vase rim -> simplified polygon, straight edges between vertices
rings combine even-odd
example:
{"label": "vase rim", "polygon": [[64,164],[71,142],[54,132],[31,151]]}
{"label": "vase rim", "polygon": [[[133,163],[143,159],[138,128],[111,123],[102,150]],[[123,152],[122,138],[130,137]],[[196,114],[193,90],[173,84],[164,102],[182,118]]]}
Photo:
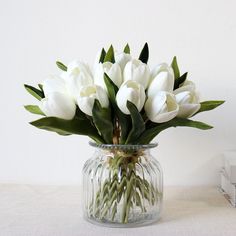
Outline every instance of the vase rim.
{"label": "vase rim", "polygon": [[158,146],[158,143],[142,144],[100,144],[90,141],[89,144],[90,146],[102,149],[115,149],[128,150],[132,150],[149,149],[154,148]]}

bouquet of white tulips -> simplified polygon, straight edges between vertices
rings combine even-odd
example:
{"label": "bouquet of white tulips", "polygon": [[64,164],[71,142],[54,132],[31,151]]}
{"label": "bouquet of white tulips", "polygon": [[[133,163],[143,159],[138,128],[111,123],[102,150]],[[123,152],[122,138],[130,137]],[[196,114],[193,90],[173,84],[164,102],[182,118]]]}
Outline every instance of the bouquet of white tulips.
{"label": "bouquet of white tulips", "polygon": [[28,105],[24,107],[32,113],[41,115],[45,117],[30,123],[39,128],[55,132],[61,135],[69,135],[73,134],[86,135],[98,143],[115,144],[149,144],[153,138],[165,129],[172,127],[183,126],[187,126],[205,130],[213,127],[198,121],[194,121],[189,118],[201,112],[211,110],[222,104],[224,101],[210,101],[200,102],[199,97],[193,82],[187,79],[187,72],[181,74],[178,66],[176,57],[174,57],[171,65],[164,63],[158,65],[151,70],[147,64],[149,56],[148,44],[146,43],[141,52],[138,59],[132,58],[128,43],[122,52],[114,52],[113,45],[106,51],[102,49],[99,60],[97,61],[93,71],[87,64],[80,61],[73,61],[66,66],[60,62],[55,63],[63,71],[58,75],[52,75],[36,88],[26,84],[25,87],[29,93],[39,100],[39,105]]}
{"label": "bouquet of white tulips", "polygon": [[[99,184],[93,188],[95,182],[91,182],[91,192],[92,200],[86,206],[88,216],[106,222],[127,223],[132,222],[131,208],[141,210],[141,214],[148,214],[152,206],[154,209],[162,198],[162,190],[145,177],[144,171],[140,174],[140,169],[146,168],[142,162],[143,150],[115,149],[119,147],[148,144],[162,131],[170,127],[185,126],[206,130],[212,128],[212,126],[189,118],[201,112],[211,110],[222,104],[224,101],[210,101],[200,102],[194,83],[187,79],[187,72],[181,74],[175,57],[170,65],[163,63],[155,66],[151,71],[147,63],[149,56],[148,44],[146,42],[137,60],[131,56],[128,43],[122,52],[115,52],[112,46],[106,51],[102,48],[100,56],[93,69],[81,61],[73,61],[66,66],[60,62],[55,63],[63,71],[58,75],[51,76],[36,88],[29,85],[25,85],[26,90],[32,95],[39,100],[38,105],[28,105],[24,107],[32,113],[45,116],[38,120],[31,122],[31,124],[41,129],[55,132],[61,135],[68,135],[75,134],[88,136],[98,144],[114,144],[108,160],[103,163],[110,172],[105,179],[98,175]],[[96,174],[100,171],[96,171],[90,173]],[[149,202],[146,209],[145,202]],[[157,174],[152,178],[158,178]],[[91,179],[96,179],[94,175]]]}

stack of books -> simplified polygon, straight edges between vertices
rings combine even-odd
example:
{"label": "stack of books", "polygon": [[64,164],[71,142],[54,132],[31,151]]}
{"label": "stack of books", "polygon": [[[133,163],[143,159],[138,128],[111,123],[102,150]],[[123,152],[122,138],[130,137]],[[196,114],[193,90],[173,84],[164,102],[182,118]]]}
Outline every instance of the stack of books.
{"label": "stack of books", "polygon": [[221,191],[224,195],[235,208],[236,206],[236,151],[230,151],[224,153],[224,165],[220,172],[221,181],[221,185],[220,187]]}

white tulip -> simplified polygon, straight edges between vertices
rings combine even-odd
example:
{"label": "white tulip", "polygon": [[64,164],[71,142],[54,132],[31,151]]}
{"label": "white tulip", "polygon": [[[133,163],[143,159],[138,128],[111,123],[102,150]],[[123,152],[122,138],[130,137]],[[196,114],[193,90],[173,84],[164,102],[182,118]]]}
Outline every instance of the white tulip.
{"label": "white tulip", "polygon": [[148,65],[147,65],[139,60],[133,59],[127,63],[124,69],[123,75],[124,77],[124,81],[133,80],[141,84],[146,89],[148,85],[150,77],[150,71]]}
{"label": "white tulip", "polygon": [[123,52],[115,52],[115,61],[119,64],[122,71],[124,70],[126,64],[132,59],[131,55]]}
{"label": "white tulip", "polygon": [[116,97],[117,104],[121,111],[126,114],[130,114],[130,113],[127,107],[127,101],[128,101],[132,102],[137,108],[140,112],[144,105],[146,96],[145,93],[144,87],[137,82],[133,80],[129,80],[129,81],[124,82],[118,91]]}
{"label": "white tulip", "polygon": [[54,75],[50,75],[43,83],[43,88],[45,96],[46,96],[51,93],[56,92],[63,93],[67,93],[66,87],[64,79],[59,76]]}
{"label": "white tulip", "polygon": [[148,118],[153,122],[157,123],[161,123],[166,122],[173,119],[178,113],[179,107],[173,94],[164,91],[160,91],[155,94],[155,96],[151,97],[148,98],[145,104],[145,111]]}
{"label": "white tulip", "polygon": [[171,66],[170,66],[166,63],[163,63],[159,64],[156,66],[154,68],[151,72],[151,75],[150,84],[154,78],[161,72],[168,72],[172,74],[174,77],[174,72]]}
{"label": "white tulip", "polygon": [[104,73],[106,73],[116,86],[119,87],[122,83],[122,76],[121,69],[118,63],[104,62],[106,63],[99,63],[97,66],[95,70],[94,79],[95,84],[96,84],[102,87],[106,90],[107,90],[106,85],[104,81]]}
{"label": "white tulip", "polygon": [[84,87],[81,89],[77,98],[77,102],[80,109],[86,114],[90,116],[92,116],[92,111],[94,104],[95,99],[97,99],[100,103],[103,108],[105,108],[109,107],[109,102],[107,94],[105,90],[101,87],[97,85],[91,85]]}
{"label": "white tulip", "polygon": [[91,77],[92,75],[92,74],[88,65],[85,63],[78,60],[75,60],[71,62],[67,65],[67,72],[70,74],[78,75],[79,74],[82,72],[83,72],[90,75]]}
{"label": "white tulip", "polygon": [[149,86],[147,93],[149,98],[150,97],[155,96],[156,93],[160,91],[173,92],[174,84],[174,76],[171,72],[165,71],[161,71],[156,75]]}
{"label": "white tulip", "polygon": [[194,83],[190,81],[186,81],[182,86],[174,91],[175,96],[178,104],[179,104],[179,111],[177,116],[183,118],[188,118],[192,116],[200,109],[201,105],[200,105],[198,93],[196,92]]}
{"label": "white tulip", "polygon": [[69,95],[63,93],[57,92],[52,92],[48,94],[47,95],[47,96],[41,100],[40,107],[40,108],[44,113],[47,116],[51,116],[69,120],[73,119],[73,118],[75,115],[76,110],[76,106],[74,102]]}
{"label": "white tulip", "polygon": [[93,80],[92,75],[89,68],[85,63],[78,61],[73,61],[73,62],[69,64],[67,68],[67,72],[63,73],[63,77],[64,77],[69,94],[72,96],[75,101],[76,101],[78,95],[81,88],[88,85],[92,85],[93,84]]}

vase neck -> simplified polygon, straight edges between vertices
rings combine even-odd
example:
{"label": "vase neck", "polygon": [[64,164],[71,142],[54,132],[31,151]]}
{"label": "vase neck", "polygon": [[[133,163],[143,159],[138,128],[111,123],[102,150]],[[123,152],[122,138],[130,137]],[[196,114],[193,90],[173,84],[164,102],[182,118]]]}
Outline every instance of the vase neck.
{"label": "vase neck", "polygon": [[125,145],[115,144],[99,144],[92,142],[89,143],[89,145],[94,147],[101,151],[119,152],[128,153],[137,153],[141,152],[145,153],[149,153],[149,150],[152,148],[156,147],[157,145],[158,144],[154,143],[143,145],[138,145],[140,144],[135,145],[129,144]]}

